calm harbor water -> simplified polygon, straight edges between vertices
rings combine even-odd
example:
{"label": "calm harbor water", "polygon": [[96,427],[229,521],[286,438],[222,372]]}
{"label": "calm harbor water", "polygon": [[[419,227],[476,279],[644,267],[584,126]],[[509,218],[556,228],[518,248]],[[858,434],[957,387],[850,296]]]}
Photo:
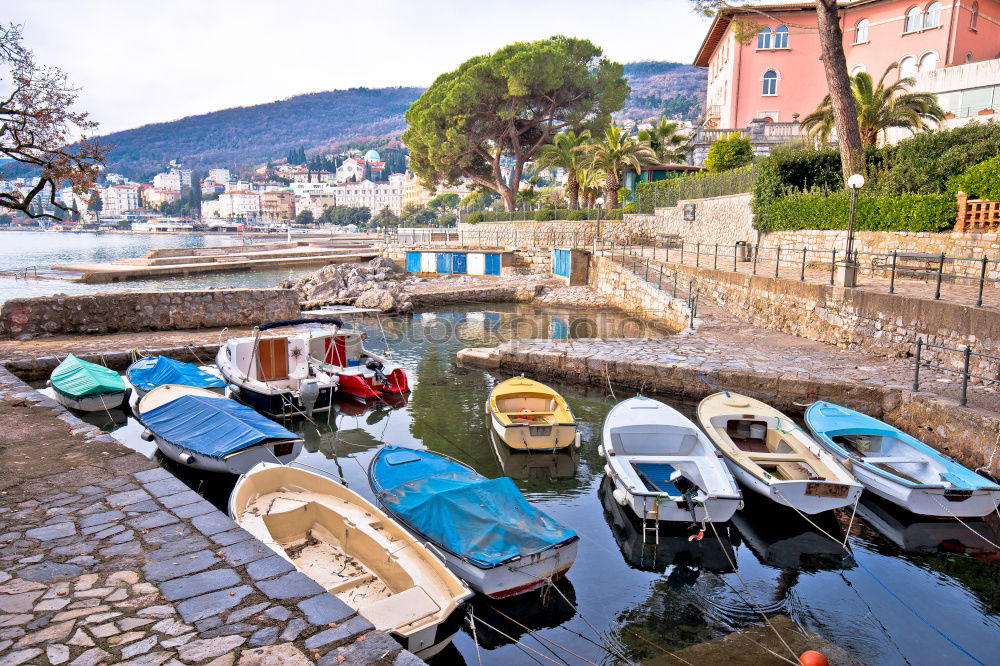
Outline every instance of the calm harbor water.
{"label": "calm harbor water", "polygon": [[[36,267],[40,274],[50,274],[52,266],[76,263],[100,263],[139,257],[154,248],[192,248],[241,245],[244,239],[234,236],[190,234],[182,235],[0,231],[0,272],[20,272],[29,267]],[[217,287],[272,287],[282,280],[298,278],[316,268],[316,267],[202,274],[106,284],[87,284],[55,279],[20,279],[0,274],[0,303],[10,298],[52,295],[59,293],[72,295],[114,291],[175,290]],[[262,238],[253,239],[255,243],[278,241],[284,238],[276,235],[274,239]]]}
{"label": "calm harbor water", "polygon": [[[491,311],[462,309],[383,319],[392,354],[408,371],[414,389],[406,405],[340,403],[338,412],[289,424],[307,440],[300,462],[328,471],[371,500],[366,467],[382,442],[437,451],[464,461],[488,477],[511,475],[528,499],[581,535],[580,556],[559,589],[576,608],[556,594],[531,594],[500,603],[477,597],[471,600],[476,616],[509,636],[476,625],[482,664],[548,663],[526,647],[553,658],[553,645],[539,641],[505,615],[596,664],[639,662],[761,622],[755,603],[769,614],[787,614],[800,626],[824,635],[868,664],[972,663],[967,656],[920,620],[916,612],[985,663],[996,663],[1000,618],[1000,554],[958,522],[927,520],[865,498],[847,536],[848,555],[818,528],[841,540],[850,522],[850,513],[839,511],[815,517],[817,528],[790,511],[760,498],[748,497],[747,508],[699,542],[688,541],[689,530],[661,530],[659,546],[643,546],[640,525],[612,500],[597,451],[601,421],[613,404],[635,393],[619,387],[595,389],[573,385],[555,385],[567,399],[581,425],[583,446],[571,455],[517,455],[491,444],[483,403],[502,375],[457,367],[454,353],[462,347],[492,345],[507,337],[556,337],[637,335],[641,325],[612,315],[600,318],[523,306],[503,306]],[[198,476],[163,463],[223,509],[234,479]],[[140,425],[121,413],[113,425],[104,414],[92,416],[126,444],[152,456],[153,446],[139,439]],[[477,648],[467,627],[437,662],[478,664]],[[366,324],[372,349],[382,346],[382,329]],[[692,415],[694,406],[663,396],[654,396]],[[979,521],[968,521],[995,541],[996,537]],[[560,653],[568,663],[581,663],[567,653]]]}

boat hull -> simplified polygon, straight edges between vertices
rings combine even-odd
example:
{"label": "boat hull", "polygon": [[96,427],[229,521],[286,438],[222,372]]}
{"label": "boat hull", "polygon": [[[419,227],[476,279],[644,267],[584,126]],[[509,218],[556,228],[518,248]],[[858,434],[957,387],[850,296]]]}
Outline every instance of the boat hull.
{"label": "boat hull", "polygon": [[162,454],[166,457],[182,465],[201,471],[242,475],[261,462],[287,464],[297,458],[303,447],[302,439],[294,442],[290,453],[283,455],[274,455],[273,444],[254,446],[222,458],[212,457],[177,446],[154,434],[153,440]]}
{"label": "boat hull", "polygon": [[[657,522],[690,522],[694,520],[698,522],[724,522],[730,519],[736,511],[740,509],[742,504],[742,497],[710,497],[704,501],[702,505],[696,505],[692,519],[692,513],[684,502],[660,502],[656,509]],[[606,466],[605,471],[617,490],[624,494],[625,503],[638,518],[643,519],[658,500],[656,494],[632,494],[615,473],[611,466]]]}
{"label": "boat hull", "polygon": [[[230,384],[232,396],[243,403],[268,416],[279,417],[294,416],[299,413],[303,414],[307,411],[293,391],[266,393],[260,392],[238,384]],[[313,413],[328,411],[331,407],[333,396],[337,393],[334,386],[320,388],[316,402],[312,409]]]}
{"label": "boat hull", "polygon": [[[226,386],[222,386],[220,387],[194,387],[197,388],[202,388],[205,390],[210,391],[219,395],[225,397]],[[133,389],[138,399],[142,398],[149,393],[149,391],[154,389],[145,390],[137,386],[133,385]]]}
{"label": "boat hull", "polygon": [[121,406],[125,400],[126,396],[126,391],[122,391],[86,396],[78,398],[70,397],[55,389],[55,399],[61,404],[65,406],[80,411],[87,412],[98,412],[117,408]]}
{"label": "boat hull", "polygon": [[577,426],[573,424],[562,424],[547,426],[540,426],[547,431],[544,435],[532,434],[532,429],[538,430],[538,426],[523,424],[508,426],[503,425],[490,410],[487,405],[487,411],[489,415],[492,429],[498,439],[513,450],[522,451],[554,451],[568,448],[577,441]]}
{"label": "boat hull", "polygon": [[[859,482],[869,491],[913,513],[925,516],[947,518],[955,516],[963,518],[982,517],[991,513],[1000,502],[1000,492],[987,489],[972,490],[969,495],[950,498],[945,494],[949,489],[943,486],[927,488],[914,487],[894,482],[884,476],[871,472],[861,465],[854,465],[852,471]],[[958,497],[963,497],[959,502]]]}
{"label": "boat hull", "polygon": [[554,582],[565,576],[576,559],[579,542],[578,538],[568,543],[491,568],[482,568],[448,552],[442,552],[446,566],[474,590],[493,599],[504,599],[535,590],[550,582]]}
{"label": "boat hull", "polygon": [[806,490],[811,481],[779,481],[768,483],[727,457],[726,462],[733,476],[747,488],[782,505],[789,506],[807,514],[814,514],[851,505],[860,497],[862,486],[854,483],[842,483],[826,481],[818,482],[826,485],[847,486],[846,497],[826,497],[807,495]]}

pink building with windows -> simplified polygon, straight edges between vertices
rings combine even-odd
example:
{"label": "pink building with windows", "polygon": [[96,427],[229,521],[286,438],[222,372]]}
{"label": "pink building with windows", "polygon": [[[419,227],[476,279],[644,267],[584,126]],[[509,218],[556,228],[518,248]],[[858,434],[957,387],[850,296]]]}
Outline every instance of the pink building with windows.
{"label": "pink building with windows", "polygon": [[[814,111],[828,91],[817,36],[814,3],[754,5],[773,19],[737,8],[725,9],[716,16],[693,64],[708,68],[705,128],[748,128],[754,120],[769,123],[792,123]],[[925,73],[950,67],[1000,58],[1000,0],[935,0],[918,4],[911,0],[858,0],[842,4],[841,18],[847,64],[851,74],[866,70],[877,82],[890,63],[899,62],[899,71],[889,75],[892,81],[901,76],[915,76],[923,83]],[[1000,80],[983,80],[960,90],[936,90],[944,108],[952,114],[974,116],[987,109],[1000,110]],[[743,16],[763,26],[752,44],[742,45],[734,37],[734,19]]]}

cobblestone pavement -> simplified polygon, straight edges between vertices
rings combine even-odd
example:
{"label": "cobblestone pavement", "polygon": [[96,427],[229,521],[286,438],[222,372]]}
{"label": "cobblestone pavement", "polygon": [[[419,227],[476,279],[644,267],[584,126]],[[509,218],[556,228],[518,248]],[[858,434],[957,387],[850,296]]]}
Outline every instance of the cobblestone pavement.
{"label": "cobblestone pavement", "polygon": [[[0,428],[22,430],[0,444],[5,469],[13,447],[34,446],[35,455],[17,466],[17,479],[7,479],[0,498],[0,666],[28,663],[92,666],[103,663],[142,665],[210,664],[214,666],[281,664],[391,664],[398,666],[423,663],[309,578],[299,572],[164,469],[69,414],[55,402],[31,390],[7,372],[0,370]],[[65,429],[59,441],[33,439],[33,433],[57,434]]]}
{"label": "cobblestone pavement", "polygon": [[[689,245],[684,254],[682,263],[680,250],[674,249],[668,250],[637,247],[628,249],[638,257],[649,257],[651,261],[662,262],[666,259],[670,263],[729,271],[743,274],[775,277],[775,263],[780,257],[780,262],[777,277],[798,281],[804,277],[804,281],[819,284],[830,284],[829,258],[825,264],[807,262],[803,277],[801,262],[801,251],[784,253],[778,258],[774,249],[769,249],[759,257],[755,267],[754,262],[733,262],[732,249],[728,249],[729,255],[714,257],[714,245],[702,245],[699,259],[693,245]],[[945,277],[941,286],[941,299],[960,305],[976,306],[979,291],[978,280],[966,278],[949,279],[947,273],[950,269],[946,264]],[[894,293],[915,298],[934,299],[937,278],[929,276],[925,279],[902,278],[898,275],[894,285]],[[859,271],[857,289],[888,294],[890,279],[880,270],[877,274],[863,265]],[[983,308],[995,310],[1000,309],[1000,285],[987,283],[983,291]],[[622,250],[616,249],[614,253],[617,258]]]}

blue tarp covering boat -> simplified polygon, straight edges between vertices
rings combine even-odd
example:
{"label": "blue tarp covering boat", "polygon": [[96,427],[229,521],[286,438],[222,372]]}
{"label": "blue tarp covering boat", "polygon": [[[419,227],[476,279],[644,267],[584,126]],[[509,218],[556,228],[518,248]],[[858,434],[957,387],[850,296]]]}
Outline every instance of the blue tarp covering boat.
{"label": "blue tarp covering boat", "polygon": [[299,436],[260,414],[251,408],[226,398],[212,398],[200,396],[185,395],[141,415],[144,425],[157,436],[179,447],[211,457],[220,458],[265,441],[274,440],[298,440]]}
{"label": "blue tarp covering boat", "polygon": [[516,558],[544,551],[576,539],[577,534],[529,504],[510,478],[487,479],[461,463],[432,452],[385,446],[374,458],[369,469],[369,479],[374,491],[387,510],[414,530],[448,551],[481,567],[493,567]]}
{"label": "blue tarp covering boat", "polygon": [[224,380],[192,364],[178,361],[162,356],[155,356],[140,359],[130,365],[126,371],[126,375],[133,386],[144,392],[165,384],[175,384],[207,389],[220,388],[226,386]]}

